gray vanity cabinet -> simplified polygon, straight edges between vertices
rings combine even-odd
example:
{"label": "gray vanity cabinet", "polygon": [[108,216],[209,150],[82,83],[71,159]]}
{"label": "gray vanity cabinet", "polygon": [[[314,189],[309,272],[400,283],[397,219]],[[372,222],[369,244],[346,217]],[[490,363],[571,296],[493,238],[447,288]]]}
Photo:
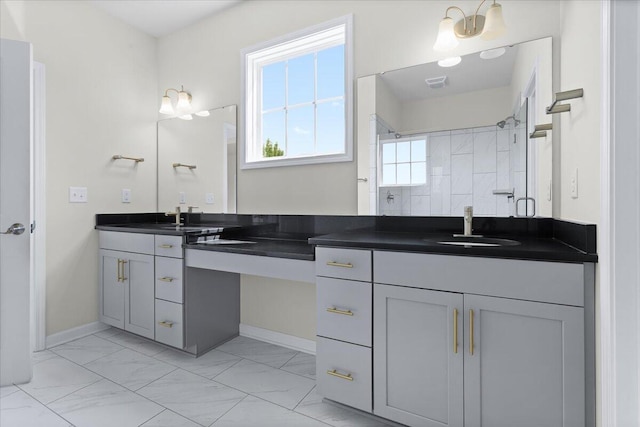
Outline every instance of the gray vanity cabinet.
{"label": "gray vanity cabinet", "polygon": [[373,352],[374,364],[374,414],[411,426],[438,427],[463,425],[463,294],[435,291],[404,287],[374,284],[374,316],[373,320],[374,340]]}
{"label": "gray vanity cabinet", "polygon": [[154,339],[154,307],[153,303],[154,289],[154,257],[150,255],[101,249],[100,253],[102,289],[100,313],[102,322],[148,338]]}
{"label": "gray vanity cabinet", "polygon": [[465,295],[465,358],[464,363],[465,427],[537,427],[541,426],[560,427],[580,427],[585,425],[584,342],[584,308],[474,295]]}
{"label": "gray vanity cabinet", "polygon": [[108,232],[100,231],[99,272],[100,285],[99,290],[99,305],[100,321],[110,325],[151,339],[155,338],[154,313],[154,236],[150,235],[118,232]]}

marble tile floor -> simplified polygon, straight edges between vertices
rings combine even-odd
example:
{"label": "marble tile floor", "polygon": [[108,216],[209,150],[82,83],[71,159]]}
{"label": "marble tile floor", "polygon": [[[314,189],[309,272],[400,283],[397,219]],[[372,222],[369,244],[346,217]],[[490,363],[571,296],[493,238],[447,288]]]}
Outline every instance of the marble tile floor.
{"label": "marble tile floor", "polygon": [[33,380],[27,384],[0,388],[0,426],[5,427],[130,427],[196,427],[201,426],[258,427],[381,427],[386,425],[376,419],[322,401],[315,389],[315,356],[245,337],[238,337],[198,358],[173,350],[132,334],[112,328],[38,353],[33,354]]}

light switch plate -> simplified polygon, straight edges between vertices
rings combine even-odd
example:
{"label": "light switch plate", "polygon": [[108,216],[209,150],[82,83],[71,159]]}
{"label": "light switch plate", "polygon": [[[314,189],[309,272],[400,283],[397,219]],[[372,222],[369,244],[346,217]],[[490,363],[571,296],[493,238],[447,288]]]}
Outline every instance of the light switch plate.
{"label": "light switch plate", "polygon": [[88,193],[86,187],[69,187],[69,203],[88,203]]}
{"label": "light switch plate", "polygon": [[214,204],[214,194],[212,193],[207,193],[206,192],[205,197],[206,204]]}
{"label": "light switch plate", "polygon": [[184,192],[179,192],[179,204],[186,204],[186,193]]}
{"label": "light switch plate", "polygon": [[131,190],[129,189],[122,189],[121,197],[122,203],[130,203],[131,201]]}

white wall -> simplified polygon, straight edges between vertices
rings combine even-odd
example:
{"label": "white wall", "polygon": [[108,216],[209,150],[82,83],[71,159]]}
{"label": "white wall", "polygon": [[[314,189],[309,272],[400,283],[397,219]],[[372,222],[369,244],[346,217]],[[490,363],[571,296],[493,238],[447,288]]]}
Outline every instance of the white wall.
{"label": "white wall", "polygon": [[[600,183],[600,129],[601,107],[600,101],[601,69],[600,27],[601,7],[600,2],[584,0],[561,1],[562,31],[560,39],[560,92],[584,87],[584,97],[570,101],[571,111],[554,118],[554,128],[560,128],[560,159],[554,158],[554,162],[560,161],[560,177],[554,176],[555,190],[559,192],[559,204],[554,200],[554,215],[564,219],[575,220],[593,223],[599,223]],[[570,178],[578,168],[578,198],[572,198],[570,190]],[[592,31],[583,31],[588,27]]]}
{"label": "white wall", "polygon": [[[155,125],[158,105],[156,72],[155,39],[138,32],[87,2],[81,1],[0,1],[0,37],[31,42],[35,60],[46,66],[46,162],[47,220],[46,311],[47,335],[92,322],[98,319],[97,303],[98,299],[97,234],[94,229],[96,213],[127,211],[136,212],[155,211],[155,176],[156,172]],[[68,204],[69,185],[88,187],[88,204]],[[146,162],[136,165],[129,161],[111,161],[114,154],[144,157]],[[122,188],[132,189],[133,202],[127,205],[120,204],[120,192]]]}

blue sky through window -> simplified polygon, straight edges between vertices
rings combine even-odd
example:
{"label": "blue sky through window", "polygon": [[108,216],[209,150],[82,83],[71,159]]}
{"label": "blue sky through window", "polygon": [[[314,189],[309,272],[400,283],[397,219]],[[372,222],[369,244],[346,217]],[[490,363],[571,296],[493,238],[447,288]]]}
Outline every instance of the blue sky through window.
{"label": "blue sky through window", "polygon": [[344,45],[339,45],[317,52],[303,55],[262,67],[262,145],[269,139],[284,150],[286,156],[303,156],[307,155],[341,153],[345,151],[345,76]]}

